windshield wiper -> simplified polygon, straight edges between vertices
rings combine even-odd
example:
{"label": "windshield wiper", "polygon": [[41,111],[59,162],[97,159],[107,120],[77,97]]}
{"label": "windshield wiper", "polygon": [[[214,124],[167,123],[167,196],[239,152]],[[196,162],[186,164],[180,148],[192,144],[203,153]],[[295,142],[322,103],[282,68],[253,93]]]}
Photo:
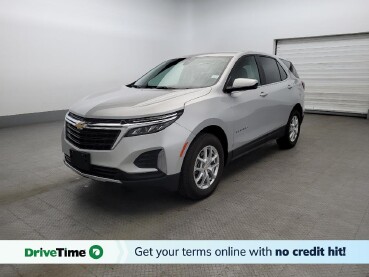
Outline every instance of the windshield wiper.
{"label": "windshield wiper", "polygon": [[132,88],[136,88],[143,89],[141,88],[146,89],[153,89],[157,87],[155,86],[140,86],[133,84],[128,85],[126,86]]}
{"label": "windshield wiper", "polygon": [[165,86],[157,86],[154,88],[159,89],[179,89],[177,88]]}
{"label": "windshield wiper", "polygon": [[126,87],[135,88],[143,88],[140,86],[138,86],[134,84],[130,84],[125,86],[128,86]]}
{"label": "windshield wiper", "polygon": [[132,88],[136,88],[153,89],[169,89],[167,90],[174,89],[190,89],[188,88],[180,88],[165,86],[147,86],[149,85],[143,86],[139,86],[134,84],[130,84],[125,86]]}

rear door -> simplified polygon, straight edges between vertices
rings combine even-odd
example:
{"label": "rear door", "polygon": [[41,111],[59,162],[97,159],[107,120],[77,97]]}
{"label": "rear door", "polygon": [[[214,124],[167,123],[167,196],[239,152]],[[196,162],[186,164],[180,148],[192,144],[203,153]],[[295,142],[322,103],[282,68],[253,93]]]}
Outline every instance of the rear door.
{"label": "rear door", "polygon": [[257,62],[260,70],[261,80],[261,95],[264,95],[265,104],[264,102],[265,109],[263,115],[265,124],[265,128],[264,132],[267,133],[271,132],[287,124],[289,115],[291,111],[293,103],[292,91],[297,84],[289,78],[285,70],[275,58],[269,56],[257,55]]}

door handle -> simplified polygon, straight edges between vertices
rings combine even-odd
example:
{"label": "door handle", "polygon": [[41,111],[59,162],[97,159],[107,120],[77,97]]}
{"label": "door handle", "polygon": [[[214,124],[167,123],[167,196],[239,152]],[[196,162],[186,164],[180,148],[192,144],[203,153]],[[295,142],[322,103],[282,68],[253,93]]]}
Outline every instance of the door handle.
{"label": "door handle", "polygon": [[292,89],[293,86],[290,84],[288,84],[287,88],[290,89]]}
{"label": "door handle", "polygon": [[260,95],[261,97],[265,97],[269,94],[265,92],[261,92]]}

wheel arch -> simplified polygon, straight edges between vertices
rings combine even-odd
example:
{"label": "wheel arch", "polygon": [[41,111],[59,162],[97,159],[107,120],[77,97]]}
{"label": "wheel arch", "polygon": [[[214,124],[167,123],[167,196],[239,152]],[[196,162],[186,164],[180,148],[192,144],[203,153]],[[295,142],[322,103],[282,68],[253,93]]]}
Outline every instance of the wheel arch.
{"label": "wheel arch", "polygon": [[214,125],[210,125],[201,130],[197,136],[203,133],[207,133],[212,134],[217,137],[220,141],[223,147],[224,153],[225,163],[225,165],[228,159],[228,139],[225,132],[220,126]]}
{"label": "wheel arch", "polygon": [[304,116],[303,109],[300,103],[297,103],[293,108],[291,112],[295,110],[299,112],[301,116],[301,120],[302,120]]}
{"label": "wheel arch", "polygon": [[221,143],[224,151],[225,165],[227,161],[229,156],[228,153],[230,147],[229,143],[229,139],[226,134],[225,130],[220,126],[215,124],[213,124],[201,128],[198,131],[194,136],[187,148],[187,150],[188,150],[192,143],[200,136],[205,133],[211,134],[217,137]]}

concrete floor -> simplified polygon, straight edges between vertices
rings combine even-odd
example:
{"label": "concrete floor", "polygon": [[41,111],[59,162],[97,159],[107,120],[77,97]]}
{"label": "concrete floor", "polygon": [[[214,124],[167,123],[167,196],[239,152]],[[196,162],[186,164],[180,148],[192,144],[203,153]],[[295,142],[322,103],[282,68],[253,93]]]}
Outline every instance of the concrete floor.
{"label": "concrete floor", "polygon": [[[211,197],[200,202],[185,200],[174,193],[159,189],[125,187],[118,184],[100,183],[80,177],[63,165],[60,144],[61,122],[0,129],[0,239],[249,239],[369,239],[369,120],[345,117],[314,115],[306,115],[298,145],[292,150],[280,151],[274,141],[231,164],[227,169],[217,190]],[[341,265],[96,265],[6,265],[0,267],[0,276],[31,275],[75,276],[79,275],[134,276],[150,275],[163,276],[202,276],[206,275],[233,276],[369,276],[369,266]]]}

